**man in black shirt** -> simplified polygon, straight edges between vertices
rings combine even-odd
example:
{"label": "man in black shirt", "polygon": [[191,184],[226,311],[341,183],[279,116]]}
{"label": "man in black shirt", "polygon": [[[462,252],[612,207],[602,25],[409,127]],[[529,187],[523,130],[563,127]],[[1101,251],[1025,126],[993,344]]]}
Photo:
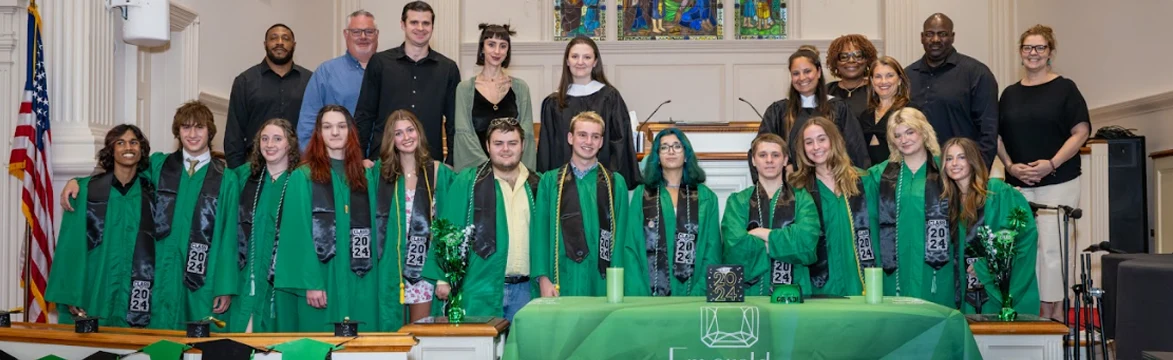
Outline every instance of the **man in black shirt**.
{"label": "man in black shirt", "polygon": [[967,137],[978,143],[987,167],[991,166],[997,152],[998,100],[998,84],[988,67],[975,59],[957,52],[953,46],[954,36],[952,20],[943,13],[932,14],[924,23],[921,41],[926,54],[906,68],[911,90],[911,105],[924,113],[935,131],[941,144],[952,137]]}
{"label": "man in black shirt", "polygon": [[368,159],[377,159],[382,145],[382,139],[386,118],[395,110],[407,110],[416,115],[422,124],[430,147],[431,156],[451,165],[451,156],[444,155],[445,142],[441,141],[443,132],[448,133],[446,147],[451,149],[453,145],[455,101],[455,90],[460,81],[460,74],[455,62],[430,48],[429,44],[433,28],[434,13],[430,5],[422,1],[414,1],[405,5],[401,17],[401,26],[405,34],[405,41],[401,46],[378,53],[370,60],[363,78],[355,115],[360,143]]}
{"label": "man in black shirt", "polygon": [[247,162],[247,154],[251,152],[252,140],[258,131],[261,124],[272,118],[288,119],[296,129],[303,95],[312,72],[292,62],[296,44],[294,34],[290,28],[283,24],[274,24],[266,31],[264,45],[267,54],[263,62],[246,70],[235,78],[230,95],[224,144],[225,154],[228,166],[234,168]]}

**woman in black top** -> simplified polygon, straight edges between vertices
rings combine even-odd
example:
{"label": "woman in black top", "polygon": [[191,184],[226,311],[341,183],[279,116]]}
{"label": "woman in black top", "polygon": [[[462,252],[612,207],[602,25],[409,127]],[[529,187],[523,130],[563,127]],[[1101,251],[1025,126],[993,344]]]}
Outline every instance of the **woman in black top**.
{"label": "woman in black top", "polygon": [[[1009,86],[1003,91],[999,104],[999,156],[1008,172],[1007,182],[1019,188],[1028,201],[1049,205],[1078,206],[1080,191],[1079,178],[1081,170],[1077,153],[1090,134],[1090,122],[1087,104],[1073,81],[1052,73],[1050,65],[1057,45],[1051,27],[1035,25],[1020,36],[1020,56],[1027,75],[1019,82]],[[1060,241],[1056,216],[1045,209],[1038,212],[1039,256],[1037,263],[1042,316],[1061,320],[1065,312],[1060,303],[1064,293],[1061,270],[1063,265],[1059,250]]]}
{"label": "woman in black top", "polygon": [[860,115],[859,122],[866,141],[868,154],[872,163],[877,164],[889,159],[890,153],[886,136],[889,116],[896,111],[908,105],[910,101],[909,81],[900,63],[890,56],[883,56],[871,64],[869,74],[871,86],[868,91],[867,110]]}
{"label": "woman in black top", "polygon": [[[827,84],[828,94],[844,101],[847,105],[853,118],[857,118],[868,109],[868,90],[870,66],[877,58],[878,53],[875,47],[865,36],[857,34],[851,34],[838,37],[831,42],[828,48],[828,69],[832,75],[841,79]],[[877,162],[873,158],[873,163]]]}
{"label": "woman in black top", "polygon": [[[511,36],[516,33],[507,25],[480,24],[481,33],[476,63],[482,67],[478,74],[458,84],[455,94],[455,104],[454,134],[453,148],[448,150],[452,157],[454,168],[457,172],[465,168],[480,165],[488,160],[486,145],[488,127],[492,120],[500,118],[516,118],[524,129],[533,129],[532,107],[528,85],[522,79],[511,76],[506,72],[511,60]],[[528,167],[534,167],[536,160],[536,146],[532,131],[526,130],[523,142],[522,162]]]}
{"label": "woman in black top", "polygon": [[[789,149],[794,149],[801,138],[799,131],[810,118],[820,116],[830,119],[845,136],[849,156],[854,166],[867,169],[871,164],[856,116],[852,117],[847,105],[839,99],[829,99],[822,73],[822,67],[817,49],[809,45],[802,45],[789,59],[789,65],[791,84],[787,99],[778,100],[770,105],[765,113],[758,133],[775,133],[787,140]],[[789,158],[794,159],[792,153]]]}

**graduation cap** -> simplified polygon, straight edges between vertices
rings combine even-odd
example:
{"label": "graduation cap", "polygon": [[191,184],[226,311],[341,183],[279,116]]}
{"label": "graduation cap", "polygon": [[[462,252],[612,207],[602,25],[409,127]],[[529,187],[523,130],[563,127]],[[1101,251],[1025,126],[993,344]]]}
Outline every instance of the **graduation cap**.
{"label": "graduation cap", "polygon": [[307,338],[303,338],[296,340],[275,345],[269,348],[282,353],[282,359],[287,360],[316,360],[327,359],[331,351],[340,350],[343,346],[338,346]]}
{"label": "graduation cap", "polygon": [[55,355],[49,355],[36,359],[39,360],[67,360],[63,358]]}
{"label": "graduation cap", "polygon": [[95,333],[99,332],[98,317],[87,316],[85,312],[81,311],[78,315],[74,316],[73,320],[75,324],[75,333]]}
{"label": "graduation cap", "polygon": [[195,348],[201,350],[203,358],[212,359],[237,360],[246,360],[251,359],[254,353],[268,353],[269,351],[262,348],[258,348],[229,339],[221,339],[191,344]]}
{"label": "graduation cap", "polygon": [[84,358],[83,360],[119,360],[121,357],[121,355],[107,352],[103,351],[98,351]]}
{"label": "graduation cap", "polygon": [[334,335],[338,337],[351,337],[358,336],[358,325],[364,322],[355,321],[351,321],[349,317],[345,317],[341,322],[334,322]]}
{"label": "graduation cap", "polygon": [[142,353],[146,353],[152,360],[157,359],[177,359],[181,357],[184,351],[186,351],[189,347],[188,345],[166,340],[161,340],[145,347],[138,352]]}
{"label": "graduation cap", "polygon": [[18,360],[15,357],[1,350],[0,351],[0,360]]}
{"label": "graduation cap", "polygon": [[17,307],[10,310],[4,311],[0,311],[0,327],[11,327],[11,314],[17,314],[22,313],[23,309],[21,307]]}
{"label": "graduation cap", "polygon": [[193,338],[199,338],[208,337],[210,334],[210,324],[214,323],[217,327],[222,329],[226,326],[225,322],[209,315],[207,318],[192,322],[186,323],[186,337]]}

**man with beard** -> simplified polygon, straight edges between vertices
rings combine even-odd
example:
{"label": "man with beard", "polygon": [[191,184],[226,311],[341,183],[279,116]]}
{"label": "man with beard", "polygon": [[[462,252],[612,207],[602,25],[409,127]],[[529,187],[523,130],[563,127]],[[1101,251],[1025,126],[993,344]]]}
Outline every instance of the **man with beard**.
{"label": "man with beard", "polygon": [[[468,239],[467,274],[461,287],[467,315],[503,317],[511,322],[515,313],[533,297],[529,281],[530,269],[530,220],[533,213],[538,176],[530,172],[521,161],[524,130],[516,118],[499,118],[490,122],[487,132],[487,147],[490,160],[478,166],[466,168],[455,177],[445,197],[441,216],[451,221],[459,230],[473,225],[473,235]],[[438,265],[440,261],[433,250],[425,264],[424,277],[437,281],[436,297],[446,301],[452,290]]]}
{"label": "man with beard", "polygon": [[911,106],[921,110],[930,122],[941,144],[954,137],[967,137],[978,143],[987,167],[991,166],[997,152],[998,120],[998,84],[988,67],[977,60],[957,52],[953,45],[955,35],[953,21],[943,13],[932,14],[924,23],[920,39],[926,54],[906,68],[911,90]]}
{"label": "man with beard", "polygon": [[296,128],[302,152],[306,148],[314,128],[317,114],[324,105],[341,105],[351,112],[355,112],[365,68],[378,47],[379,31],[376,24],[374,15],[364,10],[358,10],[347,16],[347,28],[342,30],[347,50],[344,54],[321,64],[313,73],[306,87],[301,106],[300,117],[296,123]]}
{"label": "man with beard", "polygon": [[597,155],[604,142],[604,119],[592,110],[576,115],[571,121],[567,141],[572,149],[571,160],[561,168],[546,172],[542,177],[537,191],[544,195],[537,203],[537,216],[531,239],[531,276],[539,281],[541,296],[604,296],[606,268],[611,267],[614,250],[614,237],[628,205],[626,182],[621,174],[611,171],[598,161]]}
{"label": "man with beard", "polygon": [[105,135],[105,147],[99,151],[98,161],[103,173],[77,180],[80,199],[73,199],[73,206],[85,211],[65,211],[56,251],[57,260],[53,263],[46,291],[46,300],[58,304],[59,322],[63,324],[73,323],[72,315],[98,317],[100,326],[160,328],[159,323],[151,321],[151,295],[154,281],[155,225],[151,216],[154,188],[144,174],[150,169],[149,143],[140,129],[132,125],[123,124],[113,128]]}
{"label": "man with beard", "polygon": [[230,168],[235,168],[245,163],[252,147],[252,136],[257,133],[261,124],[271,118],[280,118],[297,120],[303,97],[312,72],[292,62],[296,43],[293,31],[285,24],[274,24],[266,31],[264,45],[266,56],[262,62],[246,70],[235,78],[230,95],[224,144],[227,164]]}
{"label": "man with beard", "polygon": [[[430,48],[430,43],[435,17],[432,7],[423,1],[411,1],[404,6],[401,16],[401,26],[406,38],[402,45],[379,53],[372,57],[364,75],[354,117],[358,128],[359,140],[368,159],[375,160],[379,158],[386,118],[395,110],[407,110],[416,115],[421,122],[433,157],[450,165],[452,161],[450,154],[445,154],[444,149],[452,149],[455,136],[454,118],[456,89],[461,80],[459,70],[454,61]],[[446,143],[441,140],[444,133],[448,134]]]}

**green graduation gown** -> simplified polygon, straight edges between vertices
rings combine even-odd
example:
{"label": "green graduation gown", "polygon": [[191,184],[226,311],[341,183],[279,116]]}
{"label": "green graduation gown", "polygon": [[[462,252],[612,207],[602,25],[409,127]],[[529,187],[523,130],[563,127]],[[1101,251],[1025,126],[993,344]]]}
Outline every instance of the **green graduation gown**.
{"label": "green graduation gown", "polygon": [[[98,317],[100,326],[130,327],[126,320],[130,297],[132,261],[141,218],[142,204],[142,189],[137,176],[125,195],[115,189],[110,189],[100,244],[92,250],[88,249],[86,232],[88,187],[92,177],[77,178],[79,190],[76,198],[70,201],[75,211],[64,211],[53,264],[50,271],[45,297],[46,302],[57,303],[58,321],[62,324],[72,324],[73,320],[66,306],[71,305],[82,309],[90,316]],[[166,318],[158,311],[159,307],[152,306],[150,328],[163,329],[165,322],[154,320]]]}
{"label": "green graduation gown", "polygon": [[[490,178],[494,183],[496,194],[496,251],[486,258],[482,258],[473,251],[473,245],[469,244],[467,273],[463,286],[463,305],[466,311],[466,316],[486,316],[503,317],[504,284],[510,239],[505,207],[499,181]],[[473,221],[470,211],[478,166],[466,168],[458,173],[453,180],[444,198],[441,216],[451,221],[458,230],[463,230]],[[429,248],[429,257],[425,264],[423,276],[433,281],[446,280],[444,273],[438,265],[436,246]],[[525,190],[530,202],[531,217],[534,209],[535,195],[529,185],[525,185]],[[438,313],[443,306],[443,301],[433,301],[433,313]],[[536,296],[538,287],[531,286],[531,296]],[[520,177],[517,181],[527,181]]]}
{"label": "green graduation gown", "polygon": [[[1037,246],[1038,236],[1035,218],[1028,215],[1026,227],[1018,233],[1015,239],[1015,259],[1012,266],[1010,288],[1013,300],[1013,308],[1020,314],[1039,315],[1040,303],[1036,273]],[[987,195],[984,211],[985,224],[995,231],[1008,228],[1008,217],[1013,208],[1021,208],[1029,212],[1029,204],[1021,193],[1000,179],[990,179],[987,186]],[[967,302],[963,302],[964,313],[998,314],[1002,306],[1002,298],[1000,289],[991,277],[985,259],[980,259],[973,266],[977,277],[984,286],[988,299],[979,311],[975,311],[974,307]],[[968,226],[958,227],[959,239],[966,239]],[[965,240],[957,242],[965,246]]]}
{"label": "green graduation gown", "polygon": [[[344,173],[339,172],[335,163],[331,173],[335,215],[335,256],[325,263],[321,262],[315,250],[312,204],[313,184],[308,166],[300,166],[290,174],[282,216],[274,285],[279,290],[288,291],[299,296],[297,328],[303,332],[317,332],[332,331],[334,322],[338,322],[347,317],[352,321],[363,322],[359,329],[376,327],[379,320],[378,278],[380,269],[377,257],[371,256],[372,270],[361,277],[351,270],[350,203],[351,191]],[[322,290],[326,292],[327,306],[322,309],[310,307],[304,297],[307,290]],[[373,205],[373,193],[368,185],[367,195]],[[374,224],[374,212],[372,207],[370,224]]]}
{"label": "green graduation gown", "polygon": [[[217,199],[218,203],[211,245],[208,251],[205,284],[193,292],[184,285],[184,280],[193,220],[203,183],[212,165],[208,163],[189,177],[184,170],[180,172],[177,198],[171,222],[171,230],[169,235],[157,243],[156,252],[155,286],[151,310],[157,310],[160,316],[152,317],[152,328],[157,324],[160,328],[175,329],[185,329],[186,322],[199,320],[211,316],[227,321],[227,314],[213,314],[213,301],[216,296],[227,295],[237,295],[237,285],[235,281],[221,281],[235,277],[239,270],[237,266],[238,251],[236,239],[225,238],[226,231],[236,226],[230,219],[228,213],[237,211],[238,195],[240,187],[238,179],[229,169],[225,169]],[[170,154],[155,153],[150,156],[151,164],[149,176],[153,183],[158,185],[164,163]],[[212,161],[224,161],[213,157]]]}
{"label": "green graduation gown", "polygon": [[[268,276],[274,252],[274,244],[277,232],[276,223],[285,184],[289,178],[290,171],[285,171],[273,181],[269,173],[263,175],[265,183],[260,189],[259,197],[255,199],[256,204],[252,234],[244,234],[249,237],[244,267],[235,273],[223,280],[237,284],[237,296],[233,298],[229,313],[228,332],[245,332],[250,318],[253,322],[252,332],[290,332],[297,331],[297,304],[305,300],[287,292],[276,291],[270,282]],[[244,193],[245,184],[252,175],[249,163],[232,169],[240,183],[240,199],[251,199],[255,195]],[[230,244],[238,240],[240,226],[231,226],[227,231],[226,238]],[[230,224],[237,224],[242,221],[240,211],[229,211]]]}
{"label": "green graduation gown", "polygon": [[[698,194],[698,231],[696,241],[696,253],[693,273],[686,282],[681,282],[674,274],[674,262],[670,255],[668,263],[671,296],[704,296],[706,291],[706,277],[709,265],[721,264],[722,258],[722,247],[718,201],[715,194],[704,184],[698,184],[697,188]],[[632,296],[651,296],[651,289],[646,241],[644,233],[643,198],[645,185],[639,185],[633,192],[626,221],[619,241],[622,245],[622,253],[616,257],[621,261],[620,266],[625,268],[625,277],[624,284],[625,294]],[[676,225],[676,210],[666,189],[660,188],[659,198],[662,211],[663,228],[669,242],[669,251],[671,254]]]}
{"label": "green graduation gown", "polygon": [[[826,234],[828,265],[829,274],[827,283],[821,288],[811,288],[811,293],[818,295],[847,296],[861,296],[863,291],[862,275],[854,236],[852,232],[852,219],[848,216],[849,211],[845,196],[835,194],[825,185],[820,181],[816,180],[822,209],[823,230]],[[879,259],[879,244],[876,227],[872,226],[871,231],[871,244],[875,257]],[[861,168],[859,170],[864,178],[862,182],[864,186],[863,192],[865,197],[876,191]],[[797,191],[811,195],[804,188]]]}
{"label": "green graduation gown", "polygon": [[[408,253],[407,232],[407,221],[404,217],[406,204],[405,181],[401,178],[396,180],[396,191],[392,202],[397,208],[389,210],[392,215],[387,223],[385,250],[380,260],[383,264],[379,269],[378,295],[380,300],[379,305],[379,322],[377,326],[378,331],[394,332],[404,325],[406,308],[400,301],[400,281],[403,277],[403,257]],[[434,177],[433,199],[443,199],[455,173],[446,165],[441,163],[436,166]],[[377,204],[379,187],[385,185],[381,176],[382,166],[382,159],[367,171],[368,184],[375,184],[372,193],[372,206]],[[444,206],[442,201],[432,200],[437,215],[441,212]],[[420,199],[418,191],[414,199]]]}
{"label": "green graduation gown", "polygon": [[[551,170],[542,175],[537,192],[543,196],[538,199],[530,239],[531,278],[536,280],[544,275],[553,283],[558,280],[561,296],[606,296],[606,284],[598,269],[599,257],[599,237],[600,231],[598,182],[600,174],[599,165],[587,172],[583,178],[574,180],[577,199],[564,198],[560,201],[577,201],[580,207],[584,235],[588,251],[580,263],[568,258],[559,219],[560,214],[558,194],[561,183],[561,168]],[[614,229],[613,239],[618,238],[623,217],[626,213],[628,204],[625,179],[617,172],[609,172],[614,176],[611,180],[611,193]],[[564,176],[575,176],[572,170]],[[553,275],[557,267],[558,277]],[[555,246],[559,252],[554,254]],[[616,260],[612,257],[613,267]],[[612,255],[618,253],[612,249]],[[612,246],[616,245],[612,239]]]}
{"label": "green graduation gown", "polygon": [[[771,229],[768,243],[750,234],[747,229],[749,221],[749,203],[757,187],[752,185],[744,190],[731,194],[727,200],[721,223],[721,232],[724,242],[725,263],[743,265],[746,283],[745,294],[749,296],[769,296],[772,292],[772,285],[771,281],[772,269],[771,259],[791,263],[793,283],[801,286],[804,292],[808,292],[811,287],[809,271],[805,264],[816,262],[819,225],[815,205],[808,192],[800,190],[794,193],[795,209],[795,217],[793,223],[778,229]],[[775,207],[782,191],[773,194],[768,204],[761,204],[766,219],[773,219]]]}
{"label": "green graduation gown", "polygon": [[[897,219],[898,269],[891,274],[885,274],[884,283],[885,295],[891,296],[895,295],[918,298],[952,308],[957,308],[954,287],[957,274],[955,267],[960,271],[966,270],[958,262],[963,256],[963,249],[950,249],[949,262],[936,271],[925,262],[925,185],[928,162],[914,172],[905,165],[901,166],[902,183],[897,193],[902,195],[898,198],[900,212]],[[868,204],[875,228],[879,229],[879,190],[869,194]],[[885,161],[870,168],[868,178],[871,188],[878,189],[881,176],[889,161]],[[879,264],[883,262],[882,252],[883,240],[877,234],[876,239]],[[933,157],[930,161],[940,165],[939,157]],[[899,280],[900,294],[896,291]],[[942,172],[941,177],[947,176]]]}

